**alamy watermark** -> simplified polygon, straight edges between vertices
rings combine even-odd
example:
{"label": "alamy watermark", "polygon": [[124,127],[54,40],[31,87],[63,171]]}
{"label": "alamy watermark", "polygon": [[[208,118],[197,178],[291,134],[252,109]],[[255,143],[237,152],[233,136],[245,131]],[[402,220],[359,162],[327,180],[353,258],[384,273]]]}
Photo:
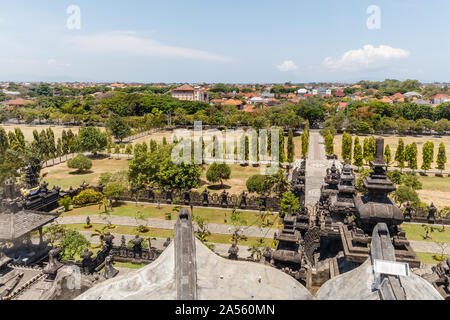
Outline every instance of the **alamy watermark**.
{"label": "alamy watermark", "polygon": [[381,29],[381,9],[379,6],[375,5],[371,5],[367,8],[366,12],[369,16],[366,23],[368,29],[371,30],[377,30]]}
{"label": "alamy watermark", "polygon": [[67,19],[66,24],[67,28],[70,30],[80,30],[81,28],[81,10],[79,6],[77,5],[71,5],[67,7],[66,13],[70,15]]}
{"label": "alamy watermark", "polygon": [[267,168],[261,168],[261,174],[272,175],[278,171],[280,164],[279,152],[280,142],[280,129],[276,128],[254,130],[256,129],[249,129],[245,130],[241,129],[221,131],[214,129],[203,131],[202,122],[195,122],[193,132],[186,129],[180,129],[174,130],[173,137],[177,139],[176,144],[172,151],[171,155],[173,163],[178,165],[185,164],[219,163],[238,164],[250,164],[267,165]]}

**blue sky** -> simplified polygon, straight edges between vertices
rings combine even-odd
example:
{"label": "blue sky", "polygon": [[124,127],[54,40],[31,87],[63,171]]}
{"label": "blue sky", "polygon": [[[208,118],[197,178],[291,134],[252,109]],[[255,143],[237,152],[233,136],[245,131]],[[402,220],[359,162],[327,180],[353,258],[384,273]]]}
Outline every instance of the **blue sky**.
{"label": "blue sky", "polygon": [[[381,80],[386,78],[415,79],[428,82],[439,81],[450,81],[450,0],[357,0],[277,1],[229,0],[225,1],[203,0],[130,1],[40,0],[0,0],[0,81],[115,81],[138,82],[295,82]],[[80,29],[69,29],[66,21],[73,15],[66,11],[71,4],[80,8],[81,17],[70,22],[80,21]],[[379,29],[368,29],[367,21],[375,12],[366,13],[370,5],[379,6]]]}

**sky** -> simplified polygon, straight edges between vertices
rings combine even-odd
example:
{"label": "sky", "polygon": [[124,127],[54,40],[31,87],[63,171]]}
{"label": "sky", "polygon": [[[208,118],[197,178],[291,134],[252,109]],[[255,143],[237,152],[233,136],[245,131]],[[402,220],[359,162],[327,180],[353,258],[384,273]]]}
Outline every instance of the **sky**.
{"label": "sky", "polygon": [[317,0],[313,1],[293,0],[239,0],[166,0],[162,1],[144,0],[115,1],[93,0],[0,0],[0,81],[58,81],[199,83],[255,83],[356,82],[361,80],[416,79],[425,82],[450,82],[450,0]]}

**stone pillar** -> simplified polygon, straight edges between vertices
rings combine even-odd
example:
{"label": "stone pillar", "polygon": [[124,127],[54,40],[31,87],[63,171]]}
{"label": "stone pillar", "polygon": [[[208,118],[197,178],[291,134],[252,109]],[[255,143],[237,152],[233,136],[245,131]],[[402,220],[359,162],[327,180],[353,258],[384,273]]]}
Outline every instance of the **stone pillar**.
{"label": "stone pillar", "polygon": [[39,245],[42,246],[43,244],[43,232],[42,227],[43,226],[39,227],[38,232],[39,230]]}

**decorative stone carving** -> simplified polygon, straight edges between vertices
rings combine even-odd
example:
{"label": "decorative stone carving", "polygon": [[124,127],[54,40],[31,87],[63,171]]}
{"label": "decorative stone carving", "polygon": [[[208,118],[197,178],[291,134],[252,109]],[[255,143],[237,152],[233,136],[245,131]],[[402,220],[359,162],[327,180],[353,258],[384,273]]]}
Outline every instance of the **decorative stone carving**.
{"label": "decorative stone carving", "polygon": [[118,270],[114,268],[112,264],[113,262],[113,257],[110,255],[106,257],[105,261],[105,265],[104,270],[102,274],[102,277],[107,280],[110,279],[114,278],[119,272]]}

